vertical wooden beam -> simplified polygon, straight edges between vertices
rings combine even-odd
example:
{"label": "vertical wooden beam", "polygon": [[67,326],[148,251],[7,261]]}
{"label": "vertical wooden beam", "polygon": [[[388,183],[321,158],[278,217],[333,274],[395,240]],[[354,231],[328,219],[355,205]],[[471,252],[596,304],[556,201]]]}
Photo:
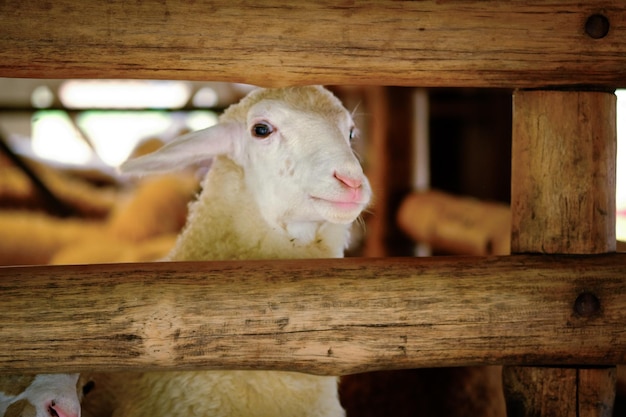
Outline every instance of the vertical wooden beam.
{"label": "vertical wooden beam", "polygon": [[615,169],[616,147],[616,99],[613,93],[594,92],[519,91],[514,94],[514,106],[512,162],[512,252],[532,252],[574,254],[602,253],[615,251]]}
{"label": "vertical wooden beam", "polygon": [[365,91],[366,110],[369,114],[369,135],[370,141],[368,161],[366,165],[366,172],[371,183],[374,196],[371,211],[375,214],[370,218],[366,217],[367,228],[365,249],[362,256],[373,257],[406,256],[412,254],[412,243],[399,228],[396,222],[396,214],[402,200],[412,188],[412,160],[406,156],[412,153],[411,137],[407,137],[407,132],[411,132],[413,120],[414,88],[386,87],[368,87]]}
{"label": "vertical wooden beam", "polygon": [[[540,91],[516,91],[513,101],[512,193],[512,236],[511,249],[513,253],[594,254],[615,251],[615,169],[616,147],[616,99],[614,94],[606,92]],[[503,380],[509,417],[533,416],[554,417],[612,416],[616,378],[615,368],[504,367]],[[588,293],[572,302],[572,313],[583,317],[601,314],[603,301]]]}
{"label": "vertical wooden beam", "polygon": [[578,391],[578,416],[582,417],[589,416],[610,417],[614,416],[613,409],[616,393],[617,372],[616,367],[610,367],[608,368],[585,368],[577,369]]}
{"label": "vertical wooden beam", "polygon": [[369,179],[375,196],[370,211],[376,215],[366,217],[367,230],[363,257],[381,257],[388,256],[388,248],[386,244],[386,235],[389,228],[389,208],[386,204],[389,200],[390,184],[390,163],[387,132],[389,123],[389,99],[387,89],[381,86],[369,87],[364,90],[366,112],[369,113],[368,124],[362,127],[368,129],[370,143],[368,147],[367,163],[365,169]]}

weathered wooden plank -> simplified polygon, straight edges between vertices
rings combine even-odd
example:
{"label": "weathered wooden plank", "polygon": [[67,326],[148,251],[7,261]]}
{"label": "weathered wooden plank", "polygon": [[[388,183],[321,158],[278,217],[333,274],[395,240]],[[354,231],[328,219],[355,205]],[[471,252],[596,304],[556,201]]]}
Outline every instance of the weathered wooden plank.
{"label": "weathered wooden plank", "polygon": [[580,416],[589,417],[613,417],[612,406],[615,398],[616,372],[616,367],[582,368],[558,367],[513,367],[505,369],[503,375],[504,383],[508,390],[507,405],[507,415],[513,417],[576,417]]}
{"label": "weathered wooden plank", "polygon": [[572,254],[615,252],[616,244],[615,232],[616,118],[616,97],[613,93],[596,92],[518,91],[514,95],[513,143],[511,208],[512,212],[512,251],[519,253],[534,252]]}
{"label": "weathered wooden plank", "polygon": [[358,84],[495,87],[531,87],[573,85],[626,86],[626,3],[620,0],[562,1],[516,0],[504,2],[468,1],[411,1],[375,0],[351,2],[283,0],[262,1],[202,0],[193,2],[65,0],[51,2],[7,0],[0,3],[0,76],[39,78],[143,78],[233,81],[263,85],[310,84]]}
{"label": "weathered wooden plank", "polygon": [[577,368],[578,390],[578,395],[577,399],[578,407],[578,416],[595,417],[615,417],[613,412],[616,395],[617,370],[615,366],[604,368]]}
{"label": "weathered wooden plank", "polygon": [[182,369],[195,368],[282,369],[324,374],[345,374],[369,370],[480,364],[608,364],[626,362],[626,255],[616,254],[587,257],[561,257],[538,255],[481,258],[467,257],[352,259],[281,261],[125,264],[41,267],[0,267],[0,369],[4,371],[58,371],[96,369]]}
{"label": "weathered wooden plank", "polygon": [[[512,171],[512,253],[537,252],[552,254],[595,254],[615,251],[615,216],[616,100],[614,94],[601,92],[519,91],[514,96]],[[546,417],[608,417],[612,416],[615,397],[616,380],[614,367],[594,368],[504,367],[503,378],[509,416]],[[601,308],[597,298],[589,293],[577,299],[575,309],[583,316],[596,314]]]}
{"label": "weathered wooden plank", "polygon": [[537,368],[531,367],[504,368],[503,380],[507,393],[507,416],[512,417],[578,417],[577,410],[577,398],[569,394],[576,391],[578,374],[577,369],[552,367],[541,368],[542,372],[538,375]]}

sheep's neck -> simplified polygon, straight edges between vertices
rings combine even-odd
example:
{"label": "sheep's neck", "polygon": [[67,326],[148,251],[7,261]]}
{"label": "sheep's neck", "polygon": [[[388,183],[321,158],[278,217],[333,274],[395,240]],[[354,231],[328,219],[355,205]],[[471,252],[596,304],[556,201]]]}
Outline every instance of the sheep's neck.
{"label": "sheep's neck", "polygon": [[255,202],[245,186],[242,170],[229,159],[221,157],[216,159],[203,184],[203,190],[196,201],[191,205],[187,223],[168,259],[173,260],[203,260],[301,258],[318,258],[341,257],[348,237],[348,226],[324,222],[291,224],[280,227],[269,225],[261,216]]}

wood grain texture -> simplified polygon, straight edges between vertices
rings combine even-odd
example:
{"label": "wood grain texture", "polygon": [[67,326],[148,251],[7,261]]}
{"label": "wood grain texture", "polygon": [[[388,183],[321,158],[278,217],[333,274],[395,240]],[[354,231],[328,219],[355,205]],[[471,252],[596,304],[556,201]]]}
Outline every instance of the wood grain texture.
{"label": "wood grain texture", "polygon": [[614,417],[613,408],[616,396],[617,371],[616,367],[609,367],[607,368],[581,368],[577,369],[578,375],[578,416],[597,417]]}
{"label": "wood grain texture", "polygon": [[576,391],[577,385],[577,370],[573,368],[557,368],[551,367],[541,368],[541,373],[537,373],[537,368],[529,367],[516,367],[512,368],[506,368],[503,374],[503,381],[506,393],[507,417],[578,417],[576,397],[569,394]]}
{"label": "wood grain texture", "polygon": [[616,97],[613,93],[595,92],[524,91],[517,91],[514,95],[514,116],[513,125],[511,205],[512,215],[512,252],[575,253],[602,253],[615,251],[616,244],[615,229]]}
{"label": "wood grain texture", "polygon": [[604,368],[524,367],[507,368],[503,375],[503,380],[507,393],[507,413],[509,417],[613,417],[612,407],[615,397],[616,371],[614,367]]}
{"label": "wood grain texture", "polygon": [[[0,267],[0,367],[1,371],[63,371],[133,369],[286,369],[322,374],[346,374],[370,370],[481,364],[609,364],[626,362],[626,255],[616,254],[590,257],[559,257],[536,255],[480,258],[468,257],[351,259],[278,261],[160,263],[41,267]],[[573,308],[580,293],[594,293],[600,306],[595,312],[582,314]]]}
{"label": "wood grain texture", "polygon": [[[512,185],[512,236],[511,249],[513,253],[533,252],[571,254],[595,254],[615,251],[615,212],[616,102],[614,94],[597,92],[519,91],[514,95],[513,108]],[[509,417],[575,417],[579,416],[612,417],[616,388],[616,367],[598,368],[503,367],[503,380]],[[575,310],[586,318],[601,311],[601,302],[591,293],[584,293],[576,299]]]}
{"label": "wood grain texture", "polygon": [[[231,81],[270,86],[302,84],[358,84],[478,87],[535,87],[573,85],[626,86],[626,5],[622,0],[562,1],[557,2],[518,0],[504,2],[468,1],[323,1],[275,0],[262,2],[233,0],[171,2],[167,1],[101,1],[97,0],[19,1],[0,1],[0,76],[38,78],[139,78]],[[586,19],[595,13],[607,17],[610,26],[606,37],[595,39],[585,32]]]}

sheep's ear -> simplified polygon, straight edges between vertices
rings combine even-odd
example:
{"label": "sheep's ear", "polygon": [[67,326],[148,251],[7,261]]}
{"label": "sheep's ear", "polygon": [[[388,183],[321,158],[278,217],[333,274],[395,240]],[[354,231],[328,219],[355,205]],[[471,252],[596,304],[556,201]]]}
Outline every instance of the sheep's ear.
{"label": "sheep's ear", "polygon": [[221,123],[211,127],[184,135],[175,139],[156,151],[146,155],[124,162],[119,168],[122,173],[139,174],[158,173],[179,170],[191,165],[206,162],[218,155],[234,155],[237,149],[237,139],[244,127],[236,123]]}

